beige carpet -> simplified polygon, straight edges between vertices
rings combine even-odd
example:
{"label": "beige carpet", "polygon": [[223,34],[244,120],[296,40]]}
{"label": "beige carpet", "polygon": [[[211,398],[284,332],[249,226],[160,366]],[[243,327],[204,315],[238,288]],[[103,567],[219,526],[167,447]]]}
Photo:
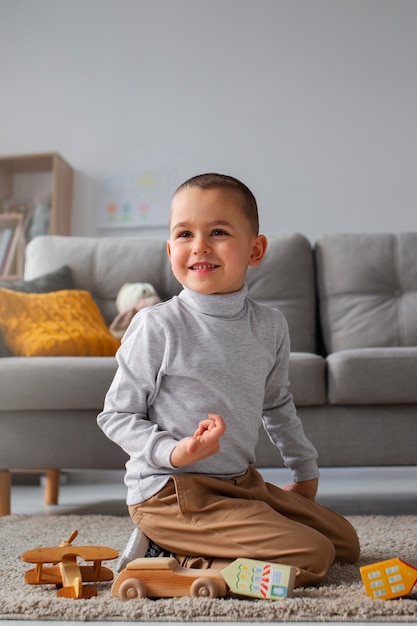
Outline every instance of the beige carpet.
{"label": "beige carpet", "polygon": [[[54,586],[28,586],[23,579],[24,572],[31,566],[21,560],[20,556],[25,550],[46,545],[57,545],[74,529],[78,529],[79,535],[74,543],[99,544],[123,550],[133,527],[129,518],[108,516],[36,516],[14,515],[0,518],[0,619],[23,619],[99,621],[104,620],[150,622],[154,621],[235,622],[255,621],[264,622],[324,621],[361,622],[417,622],[417,586],[410,597],[391,601],[372,600],[365,595],[358,566],[399,556],[417,567],[417,517],[354,516],[349,518],[357,529],[361,539],[362,555],[359,565],[334,565],[320,588],[295,589],[295,597],[276,601],[228,599],[206,599],[182,598],[158,600],[145,599],[123,603],[110,595],[110,583],[102,583],[97,597],[87,600],[56,598]],[[106,563],[111,568],[115,561]]]}

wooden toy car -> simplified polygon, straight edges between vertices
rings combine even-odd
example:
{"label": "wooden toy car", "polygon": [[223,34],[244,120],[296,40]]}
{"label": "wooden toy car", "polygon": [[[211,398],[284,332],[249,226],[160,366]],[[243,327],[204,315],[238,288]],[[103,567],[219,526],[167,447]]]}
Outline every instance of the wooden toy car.
{"label": "wooden toy car", "polygon": [[172,557],[144,558],[134,559],[124,568],[117,577],[112,586],[111,592],[113,596],[118,597],[123,601],[137,598],[152,597],[160,598],[181,596],[204,597],[213,598],[227,596],[227,586],[219,570],[211,569],[195,569],[181,567],[177,560]]}
{"label": "wooden toy car", "polygon": [[[296,567],[282,564],[245,558],[237,558],[215,574],[215,583],[222,588],[212,595],[210,590],[213,586],[212,574],[213,570],[181,569],[175,559],[158,556],[145,558],[150,541],[139,528],[135,527],[126,546],[119,559],[116,570],[124,574],[113,583],[112,594],[124,600],[148,595],[155,597],[169,597],[177,595],[204,595],[208,597],[223,596],[229,593],[241,596],[249,596],[263,599],[274,600],[292,596],[296,577]],[[196,591],[190,580],[190,575],[204,581],[202,587]],[[145,578],[153,582],[146,585]],[[179,580],[183,586],[179,588]],[[184,576],[189,577],[184,581]]]}
{"label": "wooden toy car", "polygon": [[[83,585],[83,582],[92,582],[111,581],[113,577],[113,571],[101,565],[103,560],[109,560],[117,558],[119,552],[109,547],[92,545],[86,546],[71,546],[72,542],[79,532],[74,530],[69,537],[58,546],[36,548],[23,553],[21,558],[27,562],[36,564],[36,568],[28,570],[24,576],[25,582],[36,585],[45,584],[52,584],[58,586],[57,596],[72,598],[89,598],[97,594],[97,590],[90,586]],[[87,561],[92,561],[94,565],[78,565],[77,557]],[[44,567],[45,563],[50,565]]]}
{"label": "wooden toy car", "polygon": [[367,595],[374,599],[386,600],[401,597],[409,594],[417,582],[417,568],[398,558],[394,558],[389,560],[379,562],[369,565],[360,567],[360,571]]}

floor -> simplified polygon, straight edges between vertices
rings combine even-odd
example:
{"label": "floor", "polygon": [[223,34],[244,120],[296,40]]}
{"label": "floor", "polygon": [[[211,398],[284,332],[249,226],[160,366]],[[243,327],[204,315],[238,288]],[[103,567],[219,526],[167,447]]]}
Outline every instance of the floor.
{"label": "floor", "polygon": [[[322,468],[317,500],[324,505],[329,506],[345,515],[377,514],[386,515],[417,515],[417,467],[409,467],[379,468]],[[18,514],[44,515],[53,514],[93,514],[126,515],[125,494],[122,471],[108,471],[82,472],[72,471],[63,473],[59,505],[47,507],[43,504],[43,487],[36,475],[30,477],[31,484],[25,484],[25,477],[14,475],[12,493],[12,512]],[[281,486],[289,481],[288,471],[284,469],[260,470],[266,480]]]}
{"label": "floor", "polygon": [[[318,501],[346,515],[378,514],[383,515],[417,515],[417,467],[406,467],[402,468],[342,468],[322,469],[318,497]],[[17,514],[43,515],[58,514],[92,514],[125,515],[126,511],[123,472],[64,472],[60,492],[60,505],[46,507],[43,503],[43,484],[35,477],[22,477],[18,475],[14,477],[12,492],[12,513]],[[284,470],[261,470],[266,480],[282,486],[289,480],[288,472]],[[36,626],[53,626],[54,621],[36,622],[15,620],[11,621],[0,620],[0,626],[29,626],[36,623]],[[106,626],[121,626],[121,623],[109,622],[101,622]],[[61,626],[79,626],[78,622],[67,622]],[[300,622],[291,626],[311,626],[311,623]],[[198,622],[199,626],[208,626],[213,623]],[[218,623],[218,626],[229,626],[229,623]],[[355,626],[369,626],[358,622]],[[185,624],[176,622],[176,626],[185,626]],[[333,626],[338,626],[339,622],[332,622]],[[373,622],[370,626],[382,626]],[[273,626],[263,622],[261,626]],[[125,621],[122,626],[130,626]],[[255,626],[248,622],[246,626]],[[386,621],[383,626],[388,626]]]}

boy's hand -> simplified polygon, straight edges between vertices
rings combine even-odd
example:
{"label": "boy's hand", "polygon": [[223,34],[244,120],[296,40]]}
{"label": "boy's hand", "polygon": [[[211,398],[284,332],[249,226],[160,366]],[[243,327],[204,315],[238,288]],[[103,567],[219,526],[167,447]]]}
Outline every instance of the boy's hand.
{"label": "boy's hand", "polygon": [[183,467],[191,464],[216,454],[220,448],[219,440],[222,435],[227,430],[223,418],[219,415],[209,414],[207,419],[201,421],[193,436],[187,437],[179,441],[177,445],[171,453],[171,462],[174,467]]}
{"label": "boy's hand", "polygon": [[291,484],[289,485],[285,485],[284,488],[285,491],[290,491],[301,495],[310,500],[314,501],[315,499],[318,487],[318,478]]}

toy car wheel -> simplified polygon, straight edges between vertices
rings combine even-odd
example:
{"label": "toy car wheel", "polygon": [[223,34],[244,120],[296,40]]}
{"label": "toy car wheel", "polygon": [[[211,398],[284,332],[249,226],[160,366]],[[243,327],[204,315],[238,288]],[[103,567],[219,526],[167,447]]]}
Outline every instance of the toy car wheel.
{"label": "toy car wheel", "polygon": [[130,578],[125,580],[120,586],[119,591],[119,596],[122,601],[127,601],[138,598],[142,598],[146,597],[146,592],[144,584],[139,580],[134,578]]}
{"label": "toy car wheel", "polygon": [[218,591],[216,583],[211,579],[202,577],[195,580],[192,584],[190,588],[190,595],[193,597],[203,597],[214,598],[218,596]]}

